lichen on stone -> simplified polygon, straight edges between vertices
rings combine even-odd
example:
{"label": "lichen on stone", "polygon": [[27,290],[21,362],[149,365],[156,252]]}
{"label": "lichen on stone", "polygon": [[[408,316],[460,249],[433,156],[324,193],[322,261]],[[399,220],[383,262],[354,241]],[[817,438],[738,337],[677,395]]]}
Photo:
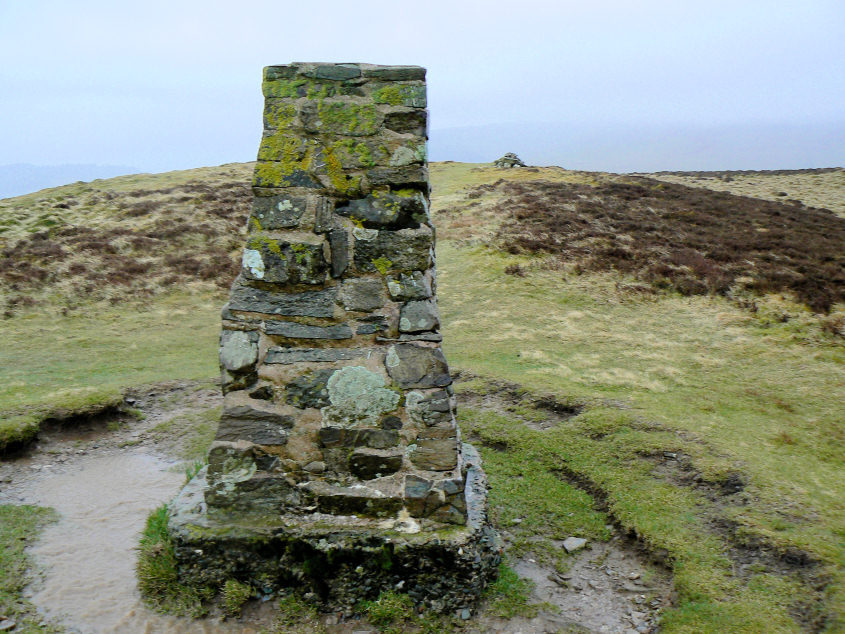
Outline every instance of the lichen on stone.
{"label": "lichen on stone", "polygon": [[385,387],[385,378],[361,366],[348,366],[336,371],[330,378],[327,385],[331,405],[322,409],[324,425],[328,424],[346,427],[363,426],[376,426],[381,415],[394,410],[399,404],[399,394]]}

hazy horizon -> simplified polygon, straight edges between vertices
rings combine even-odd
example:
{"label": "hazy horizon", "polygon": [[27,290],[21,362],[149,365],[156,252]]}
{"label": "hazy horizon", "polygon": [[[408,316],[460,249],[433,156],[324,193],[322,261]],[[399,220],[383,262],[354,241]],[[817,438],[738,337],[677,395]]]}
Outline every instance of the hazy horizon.
{"label": "hazy horizon", "polygon": [[649,0],[633,5],[622,0],[601,0],[591,3],[526,0],[517,6],[432,0],[421,10],[401,10],[385,0],[325,1],[318,8],[251,0],[239,3],[151,0],[142,6],[85,0],[70,5],[47,0],[0,4],[0,51],[9,62],[0,69],[4,97],[0,102],[0,165],[27,163],[44,166],[83,164],[136,166],[138,171],[157,172],[254,159],[261,131],[261,67],[271,64],[305,60],[420,64],[428,69],[432,160],[490,161],[505,151],[517,151],[527,162],[609,171],[650,171],[656,169],[769,169],[841,166],[845,125],[845,6],[834,0],[810,0],[800,4],[753,0],[743,3],[714,0],[704,5]]}

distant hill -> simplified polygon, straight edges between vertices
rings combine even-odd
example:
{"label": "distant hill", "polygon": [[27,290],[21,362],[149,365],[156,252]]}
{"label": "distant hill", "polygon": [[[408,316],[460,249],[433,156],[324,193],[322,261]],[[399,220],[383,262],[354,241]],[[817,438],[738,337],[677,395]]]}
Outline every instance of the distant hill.
{"label": "distant hill", "polygon": [[22,163],[16,164],[0,165],[0,199],[24,194],[77,181],[87,181],[134,173],[139,171],[136,167],[121,165],[71,164],[47,166],[40,166]]}

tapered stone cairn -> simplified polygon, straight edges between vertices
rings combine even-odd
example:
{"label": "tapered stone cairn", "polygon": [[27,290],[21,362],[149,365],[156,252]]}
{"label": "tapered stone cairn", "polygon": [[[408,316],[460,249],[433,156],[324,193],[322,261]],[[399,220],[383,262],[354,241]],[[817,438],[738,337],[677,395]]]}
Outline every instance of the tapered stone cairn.
{"label": "tapered stone cairn", "polygon": [[441,611],[469,608],[497,570],[502,546],[487,520],[485,480],[476,451],[461,440],[448,365],[441,350],[426,151],[427,127],[425,69],[413,66],[297,63],[264,68],[264,129],[253,179],[254,200],[240,272],[224,308],[220,350],[224,407],[206,469],[190,482],[172,503],[170,525],[182,582],[218,588],[230,579],[248,583],[264,596],[291,587],[329,605],[346,610],[389,589],[408,593],[417,603]]}

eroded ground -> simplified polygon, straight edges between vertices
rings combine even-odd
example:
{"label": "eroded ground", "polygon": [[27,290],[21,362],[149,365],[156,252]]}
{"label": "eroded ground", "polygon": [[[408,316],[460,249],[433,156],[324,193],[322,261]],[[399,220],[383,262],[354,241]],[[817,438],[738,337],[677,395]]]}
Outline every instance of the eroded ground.
{"label": "eroded ground", "polygon": [[[209,443],[221,402],[218,388],[211,383],[178,381],[128,393],[126,405],[133,411],[47,425],[29,451],[0,463],[0,502],[51,506],[59,512],[60,520],[46,529],[33,551],[40,580],[31,587],[28,594],[47,622],[59,624],[72,632],[144,631],[181,633],[256,632],[273,624],[273,603],[249,605],[242,618],[225,620],[218,614],[194,621],[157,615],[141,604],[134,578],[134,549],[147,513],[173,496],[185,481],[184,471]],[[468,621],[458,618],[442,627],[472,632],[555,632],[559,631],[650,632],[657,625],[661,611],[671,600],[670,577],[666,570],[653,564],[638,544],[608,524],[607,540],[590,540],[574,554],[567,555],[560,539],[550,545],[566,568],[546,557],[538,559],[530,551],[510,559],[514,571],[534,584],[528,614],[507,619],[489,605]],[[323,615],[320,623],[330,632],[376,631],[363,620],[343,621],[335,615]],[[500,527],[506,540],[511,540],[518,524]]]}

